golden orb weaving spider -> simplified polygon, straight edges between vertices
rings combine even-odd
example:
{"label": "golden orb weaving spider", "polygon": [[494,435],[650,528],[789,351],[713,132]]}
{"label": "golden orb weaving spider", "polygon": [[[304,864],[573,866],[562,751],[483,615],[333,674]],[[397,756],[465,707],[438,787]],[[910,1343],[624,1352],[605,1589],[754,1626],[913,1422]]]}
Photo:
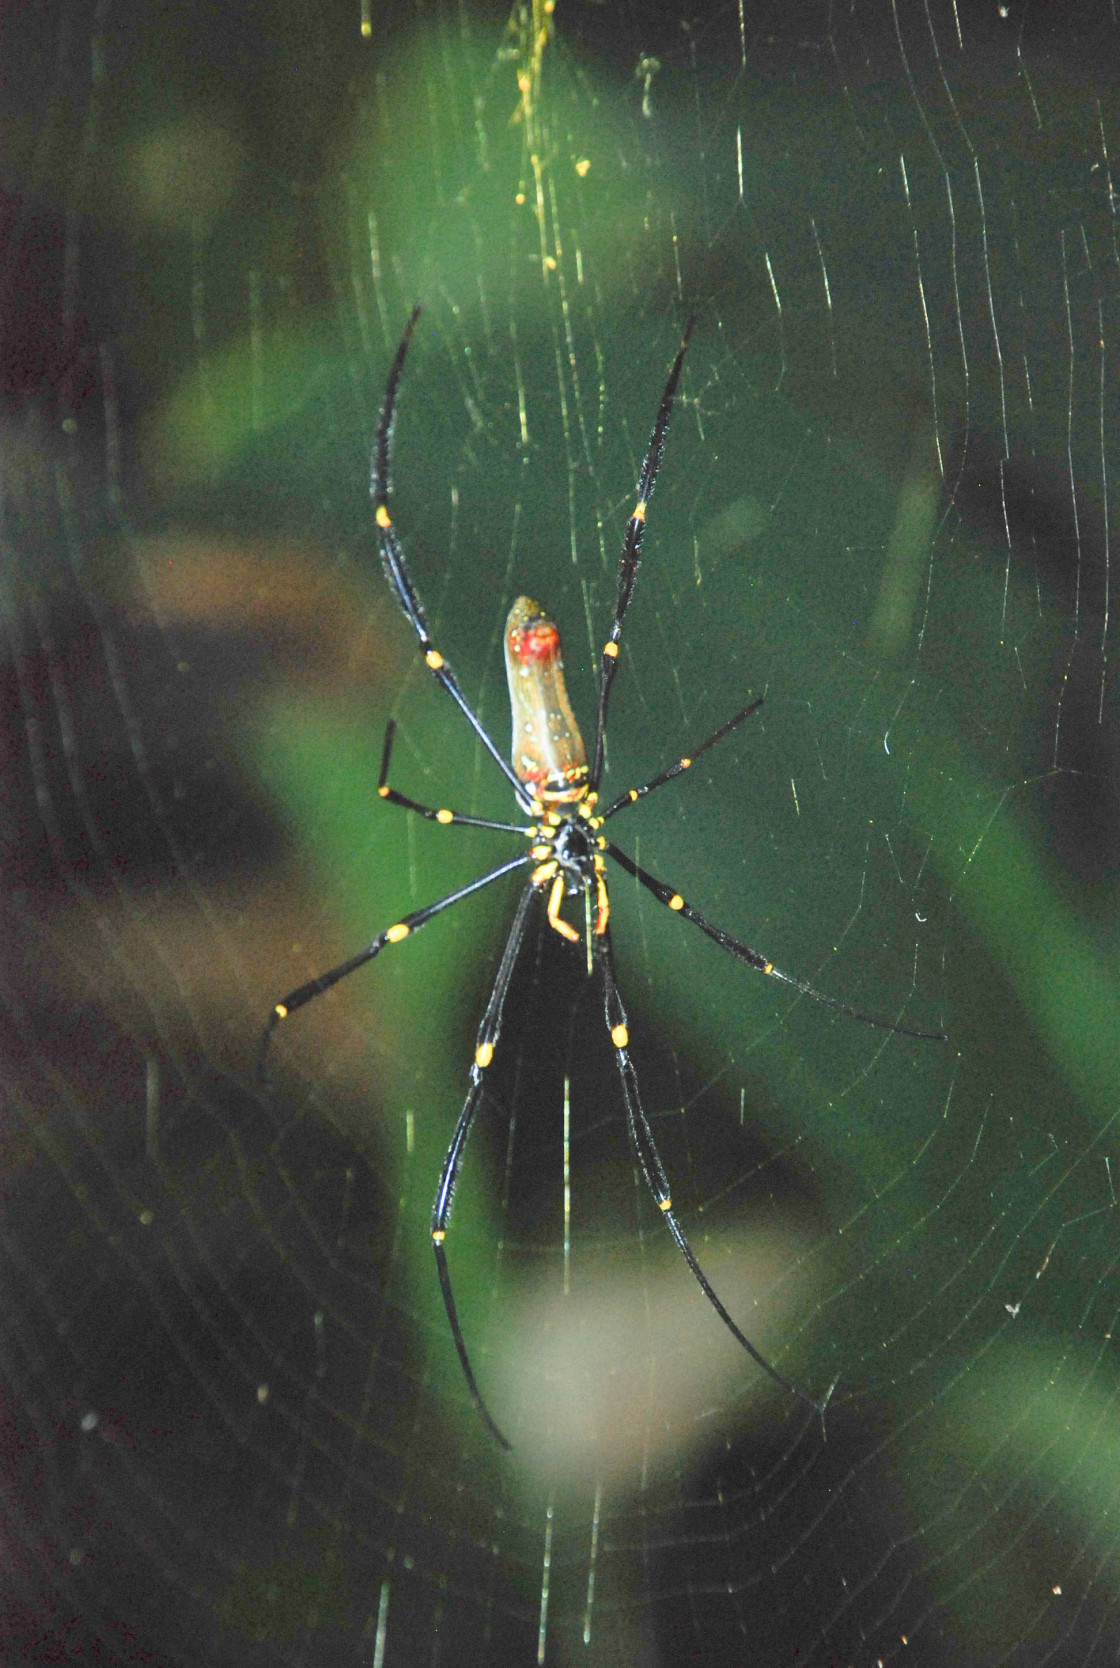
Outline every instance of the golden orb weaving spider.
{"label": "golden orb weaving spider", "polygon": [[[858,1010],[781,971],[767,957],[709,922],[675,890],[638,865],[603,834],[606,823],[649,793],[677,777],[762,705],[761,697],[734,715],[692,752],[599,810],[606,722],[624,620],[633,596],[647,511],[695,318],[690,318],[662,396],[637,488],[637,502],[628,524],[619,565],[615,613],[600,664],[596,726],[591,766],[566,693],[558,627],[535,600],[517,597],[505,622],[504,647],[513,723],[511,762],[507,762],[473,710],[431,637],[389,511],[391,444],[399,383],[420,307],[413,310],[390,371],[373,447],[371,492],[383,571],[414,631],[427,666],[464,716],[507,779],[527,823],[515,826],[416,803],[387,783],[396,722],[387,724],[378,789],[381,798],[440,824],[485,828],[529,840],[529,848],[454,892],[399,919],[350,959],[293,990],[274,1006],[260,1044],[259,1071],[263,1078],[267,1049],[276,1024],[459,901],[520,868],[529,871],[479,1028],[466,1097],[442,1166],[430,1226],[437,1272],[450,1328],[471,1397],[490,1434],[505,1450],[510,1447],[481,1396],[462,1333],[448,1269],[445,1247],[457,1174],[482,1098],[485,1075],[497,1048],[507,994],[532,907],[541,900],[549,926],[571,944],[585,943],[588,975],[598,970],[632,1146],[654,1202],[708,1302],[742,1347],[773,1381],[823,1415],[823,1406],[781,1374],[739,1328],[706,1277],[674,1212],[669,1184],[641,1099],[628,1044],[627,1013],[617,984],[610,933],[606,859],[612,859],[656,898],[746,965],[814,1000],[867,1025],[917,1038],[945,1041],[945,1033],[909,1028]],[[561,914],[565,899],[583,896],[583,934]]]}

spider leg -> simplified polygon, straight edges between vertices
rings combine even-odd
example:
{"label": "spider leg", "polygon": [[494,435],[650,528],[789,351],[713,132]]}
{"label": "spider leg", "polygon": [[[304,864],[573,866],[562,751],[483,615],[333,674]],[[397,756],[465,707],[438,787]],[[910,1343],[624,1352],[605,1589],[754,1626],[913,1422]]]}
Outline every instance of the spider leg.
{"label": "spider leg", "polygon": [[392,435],[398,390],[412,335],[421,310],[419,303],[413,310],[391,367],[372,451],[370,488],[383,570],[403,612],[415,631],[428,668],[459,708],[512,787],[523,810],[532,812],[527,790],[499,750],[462,693],[450,668],[430,638],[422,606],[409,574],[403,550],[390,517],[388,501],[390,495]]}
{"label": "spider leg", "polygon": [[688,756],[684,757],[665,769],[641,787],[629,789],[600,814],[604,822],[620,811],[691,768],[698,758],[733,731],[748,717],[758,710],[763,703],[764,697],[760,697],[735,715],[710,736]]}
{"label": "spider leg", "polygon": [[704,1273],[672,1208],[670,1186],[641,1100],[636,1073],[629,1054],[627,1017],[616,979],[609,929],[595,938],[596,948],[603,979],[606,1023],[614,1046],[626,1109],[630,1137],[649,1191],[698,1285],[727,1328],[755,1362],[786,1392],[793,1394],[823,1418],[824,1403],[815,1400],[777,1370],[735,1323]]}
{"label": "spider leg", "polygon": [[708,921],[676,892],[637,864],[611,842],[606,842],[605,851],[663,904],[690,921],[722,948],[760,973],[775,979],[835,1011],[871,1027],[924,1040],[948,1041],[947,1033],[910,1027],[871,1014],[824,994],[808,984],[780,970],[765,956]]}
{"label": "spider leg", "polygon": [[504,1450],[512,1447],[491,1416],[477,1384],[460,1325],[444,1248],[459,1167],[481,1102],[485,1068],[490,1064],[499,1038],[504,1005],[531,906],[538,893],[531,881],[523,891],[478,1031],[466,1098],[446,1155],[433,1205],[431,1231],[438,1275],[449,1325],[472,1400],[487,1429]]}
{"label": "spider leg", "polygon": [[441,825],[463,825],[531,837],[535,832],[535,826],[516,825],[472,817],[443,808],[432,808],[419,803],[391,788],[387,780],[396,722],[391,717],[387,723],[378,789],[379,796],[391,804],[401,806]]}
{"label": "spider leg", "polygon": [[298,987],[274,1005],[260,1042],[257,1061],[257,1081],[267,1082],[266,1059],[272,1035],[279,1023],[377,956],[386,944],[398,943],[418,930],[436,915],[503,876],[532,861],[531,855],[523,854],[502,864],[476,880],[429,905],[410,913],[380,933],[361,951],[337,966]]}
{"label": "spider leg", "polygon": [[618,591],[615,614],[601,660],[595,742],[589,784],[591,792],[597,791],[603,768],[605,730],[610,693],[617,666],[622,625],[632,598],[638,569],[648,503],[654,489],[683,362],[696,321],[693,314],[687,321],[682,341],[663,394],[638,482],[638,500],[627,527],[618,572]]}

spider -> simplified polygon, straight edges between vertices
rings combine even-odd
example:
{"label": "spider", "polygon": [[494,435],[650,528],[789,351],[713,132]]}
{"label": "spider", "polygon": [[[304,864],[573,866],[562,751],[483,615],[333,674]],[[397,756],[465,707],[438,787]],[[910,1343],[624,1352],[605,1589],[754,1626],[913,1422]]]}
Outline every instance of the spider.
{"label": "spider", "polygon": [[[264,1077],[267,1047],[278,1023],[458,902],[519,869],[528,873],[476,1037],[466,1097],[446,1154],[433,1203],[431,1234],[438,1278],[451,1332],[471,1399],[489,1433],[504,1450],[512,1446],[493,1419],[479,1388],[460,1325],[447,1262],[446,1245],[455,1184],[500,1035],[504,1007],[530,914],[543,904],[548,926],[572,945],[585,944],[588,975],[600,975],[606,1025],[615,1056],[632,1146],[649,1192],[704,1296],[743,1349],[777,1385],[823,1415],[824,1407],[775,1368],[737,1325],[704,1273],[674,1210],[669,1183],[642,1101],[630,1052],[626,1009],[618,987],[611,939],[607,863],[609,857],[658,900],[747,966],[864,1025],[923,1039],[946,1041],[945,1033],[913,1029],[861,1011],[782,971],[766,956],[708,921],[676,891],[633,861],[602,832],[611,818],[683,773],[761,707],[761,696],[735,714],[687,756],[598,809],[608,711],[623,625],[634,592],[648,505],[654,489],[681,371],[696,321],[690,317],[665,387],[638,482],[636,505],[628,523],[619,565],[616,607],[600,665],[596,724],[591,766],[566,693],[558,627],[538,602],[522,595],[515,600],[505,623],[504,647],[513,723],[511,762],[505,759],[464,695],[430,634],[389,510],[391,449],[399,384],[420,308],[411,314],[389,374],[372,452],[371,495],[384,575],[419,641],[426,665],[465,718],[508,781],[525,824],[503,823],[419,804],[388,784],[396,720],[387,723],[377,792],[384,800],[442,825],[470,826],[521,837],[530,845],[483,876],[387,926],[359,953],[287,994],[273,1009],[260,1043],[259,1072]],[[561,914],[566,899],[583,896],[582,933]]]}

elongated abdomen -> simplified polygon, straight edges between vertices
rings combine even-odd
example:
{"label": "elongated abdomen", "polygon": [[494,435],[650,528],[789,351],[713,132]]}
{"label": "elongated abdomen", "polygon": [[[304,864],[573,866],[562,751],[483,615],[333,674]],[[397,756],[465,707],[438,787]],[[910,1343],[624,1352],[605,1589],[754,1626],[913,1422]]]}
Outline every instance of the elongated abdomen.
{"label": "elongated abdomen", "polygon": [[505,625],[505,656],[512,715],[511,761],[516,775],[542,798],[552,801],[575,800],[584,792],[588,773],[585,747],[571,708],[565,686],[560,638],[557,626],[537,602],[523,595],[514,602]]}

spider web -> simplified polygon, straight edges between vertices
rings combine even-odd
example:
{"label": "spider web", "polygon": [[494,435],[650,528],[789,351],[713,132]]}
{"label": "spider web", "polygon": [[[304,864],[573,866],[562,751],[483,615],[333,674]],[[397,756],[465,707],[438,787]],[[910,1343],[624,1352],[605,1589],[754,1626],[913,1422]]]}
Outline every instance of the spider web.
{"label": "spider web", "polygon": [[[6,1659],[196,1664],[1104,1662],[1117,1654],[1115,1378],[1118,818],[1113,603],[1120,25],[1113,6],[894,4],[526,9],[513,17],[453,7],[142,7],[111,1],[20,9],[7,20],[3,375],[3,1418]],[[252,1074],[261,1023],[276,997],[508,853],[500,836],[427,826],[376,798],[383,723],[398,719],[393,782],[415,799],[504,819],[511,804],[497,771],[427,675],[377,569],[366,490],[369,444],[389,360],[415,299],[425,304],[401,391],[394,510],[435,637],[500,746],[509,731],[499,633],[514,595],[538,595],[564,629],[569,687],[586,732],[633,481],[685,317],[697,315],[615,686],[605,792],[647,779],[758,694],[764,707],[687,775],[611,824],[619,845],[783,969],[864,1010],[949,1032],[946,1047],[863,1028],[753,975],[614,871],[611,922],[642,1090],[687,1235],[729,1310],[784,1374],[830,1404],[824,1427],[746,1360],[693,1285],[634,1169],[599,994],[556,934],[529,933],[447,1246],[474,1367],[514,1453],[497,1452],[468,1402],[430,1262],[428,1212],[515,893],[484,891],[293,1019],[277,1041],[271,1093]]]}

